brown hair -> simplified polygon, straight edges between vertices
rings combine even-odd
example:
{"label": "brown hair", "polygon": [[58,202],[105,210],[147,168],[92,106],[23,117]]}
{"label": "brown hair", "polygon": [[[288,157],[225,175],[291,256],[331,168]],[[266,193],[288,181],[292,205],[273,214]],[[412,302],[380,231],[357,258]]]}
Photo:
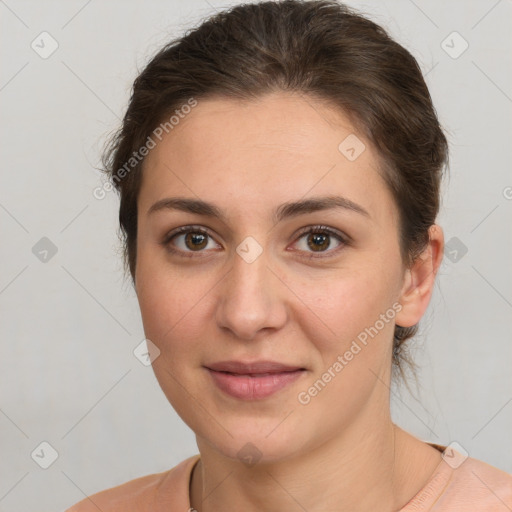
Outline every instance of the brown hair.
{"label": "brown hair", "polygon": [[[143,158],[132,162],[132,168],[125,167],[135,152],[145,145],[157,126],[180,107],[194,100],[217,97],[251,100],[273,91],[297,92],[325,101],[349,115],[355,125],[376,149],[381,159],[381,172],[394,197],[400,213],[400,246],[404,263],[410,265],[429,241],[428,229],[435,221],[439,208],[440,184],[443,167],[448,163],[448,146],[420,69],[414,57],[390,37],[383,28],[346,6],[331,0],[312,1],[287,0],[279,2],[265,2],[239,5],[215,15],[160,50],[135,80],[129,104],[121,126],[104,154],[105,171],[120,194],[119,220],[126,268],[135,280],[137,232],[137,200],[141,182]],[[404,349],[404,342],[416,334],[417,326],[405,328],[395,325],[392,367],[404,377],[403,361],[414,370],[414,364]]]}

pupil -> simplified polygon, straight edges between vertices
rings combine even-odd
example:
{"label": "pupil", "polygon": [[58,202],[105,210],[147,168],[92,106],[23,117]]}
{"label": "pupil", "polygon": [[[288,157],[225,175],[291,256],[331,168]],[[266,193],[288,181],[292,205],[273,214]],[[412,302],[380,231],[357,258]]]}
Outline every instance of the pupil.
{"label": "pupil", "polygon": [[310,240],[312,240],[312,244],[308,243],[309,247],[318,252],[317,249],[324,249],[329,245],[327,241],[328,237],[328,235],[315,233],[311,235]]}
{"label": "pupil", "polygon": [[[206,244],[206,236],[200,233],[188,233],[186,236],[186,240],[187,246],[191,249],[199,249],[203,248]],[[191,242],[191,246],[187,243]]]}

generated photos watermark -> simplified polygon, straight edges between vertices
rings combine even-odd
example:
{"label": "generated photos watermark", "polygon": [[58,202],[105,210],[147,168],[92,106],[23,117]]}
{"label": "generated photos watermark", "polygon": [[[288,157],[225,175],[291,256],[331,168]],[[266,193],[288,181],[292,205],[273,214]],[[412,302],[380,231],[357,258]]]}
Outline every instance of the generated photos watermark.
{"label": "generated photos watermark", "polygon": [[178,109],[175,109],[174,114],[170,116],[167,120],[158,125],[147,138],[145,142],[138,150],[133,152],[131,157],[112,175],[109,181],[105,181],[102,185],[93,189],[93,195],[96,199],[101,200],[105,198],[108,192],[112,191],[114,187],[114,183],[118,183],[128,175],[134,168],[138,166],[149,153],[157,145],[157,141],[161,141],[164,135],[170,133],[192,110],[198,103],[196,99],[192,97]]}
{"label": "generated photos watermark", "polygon": [[338,355],[336,359],[322,375],[306,390],[299,392],[297,397],[300,404],[305,405],[309,404],[313,398],[317,396],[354,358],[363,348],[367,346],[369,339],[373,339],[384,328],[386,324],[389,324],[402,309],[402,305],[396,301],[385,313],[381,314],[372,326],[366,328],[358,334],[356,339],[353,340],[349,348],[342,355]]}

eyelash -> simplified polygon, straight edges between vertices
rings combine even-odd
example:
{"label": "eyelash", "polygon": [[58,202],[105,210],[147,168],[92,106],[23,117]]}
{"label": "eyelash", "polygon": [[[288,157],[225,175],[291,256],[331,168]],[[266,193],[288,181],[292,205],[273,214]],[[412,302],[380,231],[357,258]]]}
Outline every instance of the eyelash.
{"label": "eyelash", "polygon": [[[300,256],[305,259],[326,258],[331,257],[336,254],[346,246],[351,245],[351,240],[348,236],[323,225],[309,226],[304,228],[298,233],[296,241],[300,240],[305,234],[325,234],[335,238],[339,241],[341,245],[335,249],[317,252],[319,253],[312,252],[307,256]],[[183,226],[167,234],[162,241],[162,245],[170,252],[174,254],[178,254],[183,257],[188,258],[201,257],[200,253],[204,252],[203,250],[197,251],[184,251],[171,247],[171,241],[178,236],[182,234],[195,233],[201,234],[213,239],[209,232],[199,226]]]}

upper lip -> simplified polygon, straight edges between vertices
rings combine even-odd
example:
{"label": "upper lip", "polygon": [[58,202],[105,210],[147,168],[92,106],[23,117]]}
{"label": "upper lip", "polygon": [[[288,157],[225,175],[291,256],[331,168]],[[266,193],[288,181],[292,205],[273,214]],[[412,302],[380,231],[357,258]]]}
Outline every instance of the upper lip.
{"label": "upper lip", "polygon": [[300,366],[282,364],[278,362],[262,360],[263,361],[258,361],[245,363],[240,361],[223,361],[209,364],[205,367],[215,371],[220,371],[244,375],[247,374],[272,373],[281,373],[306,369]]}

